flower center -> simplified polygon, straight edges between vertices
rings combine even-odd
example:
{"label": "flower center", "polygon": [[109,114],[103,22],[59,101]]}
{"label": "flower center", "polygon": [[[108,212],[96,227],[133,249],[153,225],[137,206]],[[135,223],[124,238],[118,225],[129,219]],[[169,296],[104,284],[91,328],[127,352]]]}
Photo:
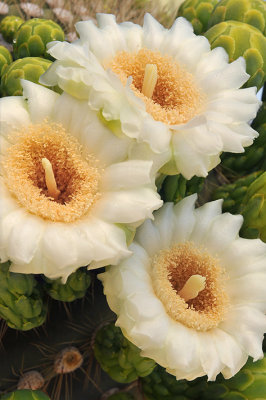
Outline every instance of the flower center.
{"label": "flower center", "polygon": [[206,331],[215,327],[224,319],[229,303],[229,299],[225,289],[225,273],[219,264],[219,261],[210,255],[207,251],[196,247],[191,241],[174,246],[170,249],[160,251],[153,259],[152,279],[154,291],[163,304],[169,316],[175,320],[191,328],[201,331]]}
{"label": "flower center", "polygon": [[60,222],[72,222],[87,214],[92,205],[100,196],[98,188],[101,174],[94,156],[86,154],[75,138],[67,134],[61,125],[45,123],[30,125],[22,131],[12,134],[12,144],[6,152],[3,162],[4,178],[9,189],[16,198],[18,202],[30,212],[45,219]]}
{"label": "flower center", "polygon": [[[154,119],[170,125],[185,123],[201,112],[204,106],[205,97],[201,91],[197,86],[192,75],[180,67],[176,61],[171,57],[148,49],[142,49],[135,53],[131,53],[123,51],[117,53],[115,57],[104,66],[112,69],[120,78],[122,83],[126,85],[128,77],[132,76],[133,80],[131,88],[137,96],[143,100],[146,106],[146,111],[152,115]],[[156,66],[156,80],[154,86],[154,68],[148,67],[148,72],[146,67],[151,65]],[[150,85],[152,89],[145,91],[145,81]],[[150,70],[151,78],[149,83],[149,70]]]}

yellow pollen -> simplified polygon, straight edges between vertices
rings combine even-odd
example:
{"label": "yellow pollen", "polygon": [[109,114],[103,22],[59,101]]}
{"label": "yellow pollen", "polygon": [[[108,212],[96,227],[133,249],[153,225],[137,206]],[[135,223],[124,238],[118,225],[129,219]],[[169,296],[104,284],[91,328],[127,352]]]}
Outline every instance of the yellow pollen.
{"label": "yellow pollen", "polygon": [[46,121],[40,124],[32,124],[10,134],[10,140],[11,146],[7,149],[2,162],[3,176],[7,186],[18,203],[31,213],[44,219],[56,222],[72,222],[86,216],[101,195],[99,189],[101,176],[103,171],[99,167],[99,163],[93,155],[87,153],[74,136],[70,136],[61,125]]}
{"label": "yellow pollen", "polygon": [[60,192],[57,188],[57,186],[53,170],[52,165],[48,159],[46,158],[42,158],[42,163],[45,173],[45,180],[48,191],[49,196],[53,197],[55,201],[56,200],[57,200],[60,194]]}
{"label": "yellow pollen", "polygon": [[226,276],[224,271],[220,265],[219,260],[210,255],[206,250],[195,246],[192,242],[185,242],[172,247],[172,248],[160,251],[153,259],[152,264],[152,282],[155,294],[160,299],[164,306],[166,311],[171,318],[191,328],[201,331],[206,331],[218,326],[219,323],[224,320],[226,314],[229,306],[229,298],[226,292],[225,287]]}
{"label": "yellow pollen", "polygon": [[[150,113],[155,120],[163,122],[169,125],[174,125],[184,123],[201,113],[204,109],[206,101],[206,96],[197,85],[192,74],[182,68],[174,58],[148,49],[144,48],[135,53],[123,51],[118,52],[113,59],[104,61],[104,67],[111,70],[118,75],[123,85],[126,85],[129,77],[132,77],[131,88],[136,96],[140,98],[145,104],[147,113]],[[148,89],[146,92],[146,85]]]}
{"label": "yellow pollen", "polygon": [[158,77],[157,66],[156,64],[146,64],[143,82],[142,88],[142,92],[146,97],[151,98],[152,98],[153,94],[157,81]]}
{"label": "yellow pollen", "polygon": [[186,302],[193,299],[197,297],[200,292],[205,289],[206,278],[201,276],[202,275],[192,275],[187,281],[183,287],[178,293],[179,296],[183,298]]}

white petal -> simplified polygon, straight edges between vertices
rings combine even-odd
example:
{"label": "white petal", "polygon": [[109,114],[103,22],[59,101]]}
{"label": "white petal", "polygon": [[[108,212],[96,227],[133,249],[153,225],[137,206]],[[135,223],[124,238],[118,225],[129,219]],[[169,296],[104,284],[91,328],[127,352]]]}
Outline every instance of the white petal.
{"label": "white petal", "polygon": [[[216,349],[221,361],[225,366],[222,371],[227,370],[227,377],[230,373],[230,377],[239,371],[244,362],[243,361],[243,350],[237,340],[232,336],[219,328],[215,328],[213,335],[213,339],[215,343]],[[244,352],[244,360],[248,359]]]}
{"label": "white petal", "polygon": [[56,101],[59,96],[59,94],[42,86],[26,80],[20,80],[23,88],[23,96],[28,102],[28,106],[30,117],[33,123],[37,123],[42,122],[45,118],[50,117],[54,107]]}
{"label": "white petal", "polygon": [[164,27],[160,24],[153,18],[151,14],[146,13],[144,17],[143,30],[143,47],[145,47],[153,50],[157,50],[160,46],[164,36],[167,32]]}
{"label": "white petal", "polygon": [[260,273],[252,272],[236,279],[231,279],[227,284],[227,291],[229,295],[231,300],[234,304],[257,303],[261,303],[262,310],[266,313],[266,300],[265,296],[266,278],[266,264],[265,266],[265,270]]}
{"label": "white petal", "polygon": [[113,192],[108,192],[100,199],[94,207],[93,212],[95,216],[99,216],[107,221],[117,223],[139,223],[148,218],[152,218],[152,212],[157,209],[162,205],[162,201],[160,200],[159,195],[154,192],[154,190],[147,188],[139,188],[137,189],[124,190]]}
{"label": "white petal", "polygon": [[215,333],[211,332],[199,332],[198,336],[199,344],[199,349],[201,364],[205,373],[208,377],[208,380],[215,380],[221,369],[223,365],[222,365],[214,340]]}
{"label": "white petal", "polygon": [[146,220],[140,227],[137,231],[135,238],[136,242],[140,243],[141,247],[142,245],[148,253],[150,257],[152,257],[160,250],[162,245],[161,240],[161,236],[158,228],[155,226],[153,221],[149,220]]}
{"label": "white petal", "polygon": [[238,233],[240,229],[243,222],[243,217],[240,215],[234,215],[227,213],[225,213],[213,219],[207,233],[202,237],[201,243],[204,245],[215,254],[222,255],[225,250],[231,243],[234,240],[238,237]]}
{"label": "white petal", "polygon": [[195,222],[195,214],[194,216],[195,203],[198,195],[194,194],[180,201],[174,208],[174,213],[175,223],[173,237],[173,243],[184,242],[190,239],[190,235],[193,230]]}
{"label": "white petal", "polygon": [[202,75],[202,79],[198,78],[199,86],[203,88],[205,92],[209,96],[216,95],[218,91],[222,91],[228,89],[238,89],[248,80],[249,76],[246,72],[246,67],[244,58],[241,57],[219,70],[214,70],[206,75]]}
{"label": "white petal", "polygon": [[43,250],[48,260],[56,264],[58,269],[63,269],[72,265],[76,265],[78,257],[76,242],[76,238],[74,233],[72,229],[65,224],[61,223],[55,224],[48,224],[44,233],[42,242]]}
{"label": "white petal", "polygon": [[54,110],[54,119],[63,124],[67,131],[76,136],[81,144],[85,147],[86,151],[95,155],[100,162],[102,166],[107,166],[115,162],[122,161],[126,156],[129,144],[127,140],[117,137],[99,121],[97,114],[91,110],[86,101],[78,100],[64,93],[56,102]]}
{"label": "white petal", "polygon": [[17,96],[11,96],[9,97],[5,97],[0,100],[0,110],[1,108],[0,117],[0,135],[7,136],[13,130],[19,129],[21,127],[25,127],[30,124],[31,121],[29,115],[27,108],[27,104],[23,97]]}
{"label": "white petal", "polygon": [[266,244],[259,239],[253,239],[253,240],[241,238],[237,238],[236,240],[232,242],[228,248],[225,251],[223,255],[223,260],[224,264],[228,265],[228,270],[232,279],[238,277],[240,277],[246,274],[253,273],[261,272],[265,271]]}
{"label": "white petal", "polygon": [[151,175],[152,162],[135,160],[131,160],[121,163],[113,164],[106,169],[102,180],[101,185],[104,191],[114,191],[122,189],[138,187],[142,185],[151,184],[152,180]]}
{"label": "white petal", "polygon": [[223,200],[217,200],[212,202],[206,203],[202,206],[198,208],[194,211],[195,213],[195,225],[193,230],[190,236],[190,240],[191,240],[196,243],[200,243],[202,238],[207,232],[212,221],[216,216],[221,214],[222,212],[222,204]]}
{"label": "white petal", "polygon": [[13,225],[13,227],[8,237],[8,254],[10,258],[13,262],[22,263],[28,263],[32,260],[40,242],[45,225],[41,219],[32,215],[25,215],[24,219],[19,219],[17,223]]}

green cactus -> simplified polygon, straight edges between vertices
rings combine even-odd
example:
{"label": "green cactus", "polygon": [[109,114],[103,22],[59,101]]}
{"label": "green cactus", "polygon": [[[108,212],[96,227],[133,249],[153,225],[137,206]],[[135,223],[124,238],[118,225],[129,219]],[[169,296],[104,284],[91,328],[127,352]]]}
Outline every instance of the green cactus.
{"label": "green cactus", "polygon": [[53,299],[62,301],[66,302],[70,302],[75,300],[84,296],[91,282],[91,278],[89,272],[85,269],[81,268],[70,275],[67,280],[66,284],[61,283],[60,279],[55,280],[51,280],[45,277],[44,276],[45,284],[44,286],[46,291]]}
{"label": "green cactus", "polygon": [[14,57],[15,59],[27,57],[42,57],[53,60],[53,59],[46,51],[46,46],[48,42],[55,41],[64,41],[64,33],[61,27],[55,22],[51,20],[42,19],[38,18],[33,18],[23,23],[18,30],[14,38]]}
{"label": "green cactus", "polygon": [[146,377],[141,379],[141,384],[144,395],[146,400],[199,400],[201,392],[203,392],[207,385],[206,379],[197,379],[191,382],[184,380],[178,381],[175,376],[168,374],[164,368],[157,366],[154,370],[150,375]]}
{"label": "green cactus", "polygon": [[1,77],[4,71],[9,64],[13,61],[12,58],[11,54],[6,47],[0,45],[0,77]]}
{"label": "green cactus", "polygon": [[223,153],[221,157],[222,161],[221,165],[224,167],[225,175],[229,171],[242,175],[252,171],[261,170],[266,170],[266,102],[264,102],[257,115],[256,119],[252,122],[252,127],[259,132],[259,137],[255,140],[252,146],[246,148],[244,153],[235,154],[229,153]]}
{"label": "green cactus", "polygon": [[202,393],[201,400],[221,400],[219,399],[228,400],[266,400],[266,393],[265,389],[266,385],[266,356],[262,359],[254,363],[250,358],[247,363],[235,376],[230,379],[226,380],[220,375],[218,376],[216,382],[207,382],[207,388]]}
{"label": "green cactus", "polygon": [[200,34],[206,31],[208,26],[208,22],[211,14],[215,6],[218,2],[218,0],[185,0],[181,5],[178,11],[178,16],[182,16],[188,20],[193,26],[195,34]]}
{"label": "green cactus", "polygon": [[221,0],[216,6],[209,20],[209,28],[219,23],[224,21],[231,20],[243,22],[253,26],[261,31],[265,36],[266,32],[266,4],[264,0]]}
{"label": "green cactus", "polygon": [[0,24],[0,32],[3,36],[6,41],[10,43],[12,43],[14,38],[14,36],[20,26],[23,24],[24,20],[18,16],[13,15],[9,15],[4,18],[3,19]]}
{"label": "green cactus", "polygon": [[194,177],[190,180],[186,180],[180,173],[179,175],[175,175],[167,176],[163,182],[160,194],[164,202],[174,202],[176,203],[185,197],[191,195],[191,194],[200,192],[203,186],[204,182],[204,178]]}
{"label": "green cactus", "polygon": [[23,92],[21,84],[20,79],[25,79],[33,82],[38,83],[40,76],[49,68],[52,63],[51,61],[42,58],[34,57],[25,57],[27,58],[20,59],[13,62],[6,68],[1,78],[1,96],[21,96]]}
{"label": "green cactus", "polygon": [[266,172],[264,172],[250,185],[242,202],[241,206],[240,211],[244,218],[244,222],[241,231],[240,230],[241,235],[247,238],[255,238],[259,237],[262,241],[266,242],[266,203],[265,199],[266,195]]}
{"label": "green cactus", "polygon": [[107,398],[107,400],[134,400],[134,396],[132,394],[123,392],[121,393],[117,393],[112,395]]}
{"label": "green cactus", "polygon": [[263,85],[266,79],[266,38],[262,33],[262,32],[250,25],[242,22],[234,21],[224,21],[210,28],[205,34],[211,45],[211,49],[221,46],[226,50],[229,56],[229,61],[231,62],[241,56],[245,57],[246,63],[246,68],[247,72],[250,76],[249,80],[245,83],[244,87],[257,86],[258,90]]}
{"label": "green cactus", "polygon": [[36,281],[32,274],[22,274],[9,272],[9,263],[5,263],[0,265],[0,317],[6,320],[8,326],[12,328],[25,331],[41,325],[45,321],[46,315],[46,307],[43,302],[41,294]]}
{"label": "green cactus", "polygon": [[251,184],[253,182],[264,172],[262,171],[258,171],[243,177],[239,179],[232,183],[226,185],[220,186],[215,190],[212,196],[212,200],[222,199],[224,200],[223,205],[223,212],[229,212],[233,214],[237,214],[240,213],[241,206],[244,198],[247,192],[248,188]]}
{"label": "green cactus", "polygon": [[140,349],[126,339],[123,335],[120,328],[117,327],[112,323],[101,328],[96,334],[94,346],[94,355],[104,371],[108,373],[111,378],[116,381],[122,383],[128,383],[134,381],[139,377],[143,377],[149,375],[155,367],[155,361],[140,356]]}
{"label": "green cactus", "polygon": [[5,395],[0,398],[0,400],[50,400],[50,398],[41,391],[25,390],[18,390],[13,392],[12,392]]}

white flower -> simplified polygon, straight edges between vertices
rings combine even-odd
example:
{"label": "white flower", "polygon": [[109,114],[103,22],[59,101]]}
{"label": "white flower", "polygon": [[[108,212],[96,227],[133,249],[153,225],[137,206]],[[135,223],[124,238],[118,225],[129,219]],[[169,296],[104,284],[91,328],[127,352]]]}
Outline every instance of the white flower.
{"label": "white flower", "polygon": [[263,357],[262,345],[263,335],[266,330],[266,291],[266,244],[258,239],[254,240],[240,238],[238,233],[244,219],[239,215],[221,214],[221,200],[210,202],[199,208],[194,208],[196,196],[192,195],[176,205],[167,202],[155,215],[154,222],[146,221],[137,232],[135,240],[129,248],[134,254],[119,265],[109,267],[106,272],[100,275],[110,308],[118,315],[117,325],[121,328],[125,336],[142,350],[142,355],[153,359],[179,379],[193,380],[206,374],[211,381],[221,372],[225,378],[230,378],[240,370],[250,356],[256,360]]}
{"label": "white flower", "polygon": [[53,8],[53,11],[59,21],[64,24],[68,24],[71,25],[73,21],[74,17],[71,11],[67,10],[63,8],[57,7],[58,8]]}
{"label": "white flower", "polygon": [[4,15],[8,14],[9,10],[9,8],[8,4],[7,4],[4,2],[0,1],[0,15]]}
{"label": "white flower", "polygon": [[[80,22],[75,25],[81,39],[74,44],[55,42],[49,44],[49,53],[57,60],[41,78],[42,84],[51,85],[59,84],[62,89],[79,98],[88,100],[91,107],[96,110],[100,110],[104,118],[119,125],[120,132],[141,144],[137,151],[137,155],[147,158],[162,155],[158,168],[165,163],[161,171],[168,174],[182,173],[189,180],[193,175],[204,176],[220,162],[219,156],[222,151],[233,152],[244,152],[243,146],[248,146],[258,134],[249,126],[248,121],[255,117],[260,103],[256,97],[256,88],[239,89],[247,80],[249,76],[245,71],[245,60],[241,58],[229,64],[227,54],[223,48],[217,48],[211,51],[209,41],[204,37],[194,35],[192,25],[183,18],[178,18],[170,30],[164,28],[149,14],[145,15],[143,28],[138,25],[129,22],[117,24],[113,15],[98,14],[98,27],[91,21]],[[149,63],[153,65],[154,78],[150,84],[151,72],[144,80],[144,73]],[[150,93],[144,90],[143,86],[148,87]]]}
{"label": "white flower", "polygon": [[27,16],[34,17],[39,17],[43,16],[43,10],[36,4],[28,2],[24,2],[26,3],[21,3],[20,6],[21,8]]}
{"label": "white flower", "polygon": [[152,218],[152,212],[161,206],[162,202],[157,194],[151,172],[152,162],[126,159],[128,141],[117,138],[104,126],[100,123],[97,114],[89,109],[87,102],[74,99],[65,93],[60,95],[39,85],[24,80],[24,97],[7,97],[0,100],[1,111],[0,116],[0,189],[1,193],[0,216],[0,262],[11,261],[11,271],[25,273],[42,273],[51,279],[61,277],[65,281],[70,274],[81,266],[86,265],[91,269],[118,262],[130,253],[127,248],[126,236],[147,218]]}

